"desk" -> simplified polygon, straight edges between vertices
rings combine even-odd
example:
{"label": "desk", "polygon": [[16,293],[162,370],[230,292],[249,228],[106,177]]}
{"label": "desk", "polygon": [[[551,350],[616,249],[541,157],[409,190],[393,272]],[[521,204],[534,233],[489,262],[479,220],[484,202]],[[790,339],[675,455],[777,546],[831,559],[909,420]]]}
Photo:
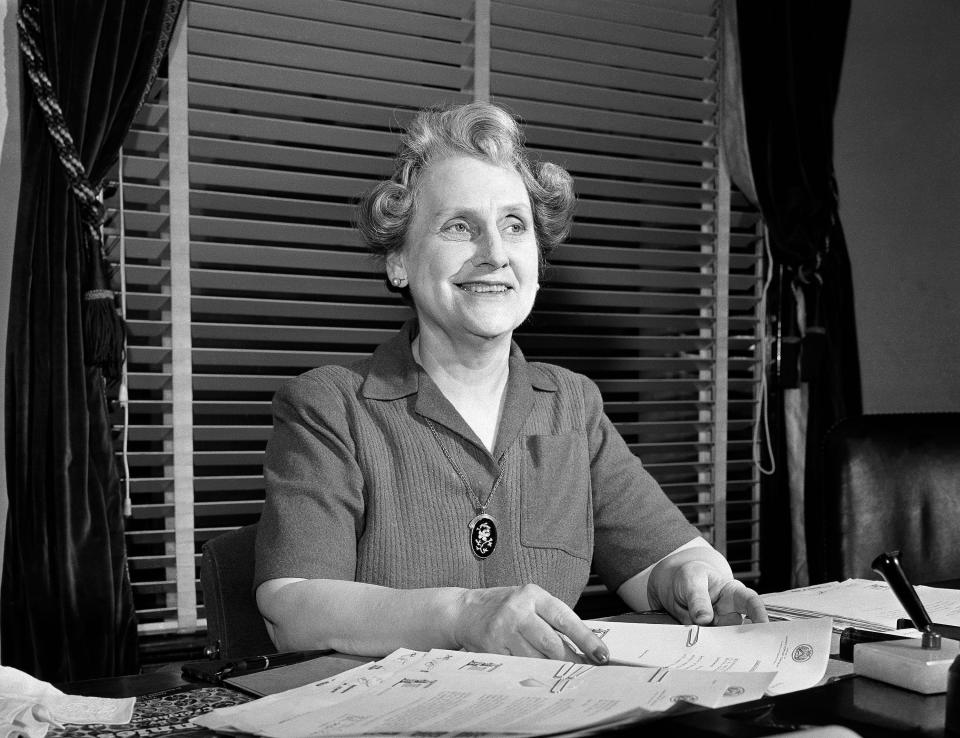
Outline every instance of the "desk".
{"label": "desk", "polygon": [[[861,677],[853,676],[811,689],[717,710],[706,710],[692,707],[682,713],[639,726],[621,728],[605,734],[620,736],[641,736],[645,738],[708,737],[750,738],[773,735],[803,726],[838,724],[851,728],[865,738],[901,738],[905,736],[935,738],[944,736],[945,695],[925,697]],[[189,684],[174,672],[158,672],[143,675],[85,681],[60,686],[69,693],[100,696],[138,696],[161,690]]]}
{"label": "desk", "polygon": [[[750,738],[775,735],[804,727],[838,724],[850,728],[865,738],[944,737],[945,695],[923,696],[859,676],[850,676],[810,689],[716,710],[687,706],[678,714],[638,725],[607,731],[605,735],[651,738],[674,738],[678,736],[694,738]],[[134,676],[92,680],[59,686],[68,693],[105,697],[138,696],[191,684],[180,677],[179,671],[166,671]],[[931,585],[960,589],[960,578]],[[640,616],[626,615],[610,619],[630,621]],[[190,734],[205,735],[205,731]]]}

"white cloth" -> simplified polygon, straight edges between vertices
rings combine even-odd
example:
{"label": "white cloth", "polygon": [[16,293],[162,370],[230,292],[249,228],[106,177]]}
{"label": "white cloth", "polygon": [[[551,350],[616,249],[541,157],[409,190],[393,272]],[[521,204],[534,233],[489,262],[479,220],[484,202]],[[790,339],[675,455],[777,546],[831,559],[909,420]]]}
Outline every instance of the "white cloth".
{"label": "white cloth", "polygon": [[115,699],[77,696],[66,694],[52,685],[11,667],[0,666],[0,738],[43,738],[51,726],[60,727],[64,724],[121,724],[130,722],[136,698]]}

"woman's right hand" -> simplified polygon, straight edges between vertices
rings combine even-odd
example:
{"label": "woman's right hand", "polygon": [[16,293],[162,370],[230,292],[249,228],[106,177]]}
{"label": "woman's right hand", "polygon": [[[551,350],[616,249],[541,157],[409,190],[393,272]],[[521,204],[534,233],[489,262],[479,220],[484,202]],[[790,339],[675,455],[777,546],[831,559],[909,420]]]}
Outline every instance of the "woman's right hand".
{"label": "woman's right hand", "polygon": [[568,637],[594,664],[603,664],[609,661],[609,652],[606,646],[579,618],[567,605],[535,584],[527,584],[522,586],[462,590],[454,628],[454,637],[458,646],[470,651],[496,653],[527,657],[541,657],[564,660],[580,660],[560,635]]}

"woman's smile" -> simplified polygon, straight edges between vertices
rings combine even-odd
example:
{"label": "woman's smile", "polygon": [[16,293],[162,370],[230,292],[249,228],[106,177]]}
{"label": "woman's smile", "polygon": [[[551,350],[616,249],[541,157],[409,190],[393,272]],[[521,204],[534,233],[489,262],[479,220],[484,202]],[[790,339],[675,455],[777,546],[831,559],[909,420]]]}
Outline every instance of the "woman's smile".
{"label": "woman's smile", "polygon": [[462,291],[476,294],[499,295],[505,294],[508,290],[512,289],[509,285],[498,283],[474,282],[467,282],[458,285]]}

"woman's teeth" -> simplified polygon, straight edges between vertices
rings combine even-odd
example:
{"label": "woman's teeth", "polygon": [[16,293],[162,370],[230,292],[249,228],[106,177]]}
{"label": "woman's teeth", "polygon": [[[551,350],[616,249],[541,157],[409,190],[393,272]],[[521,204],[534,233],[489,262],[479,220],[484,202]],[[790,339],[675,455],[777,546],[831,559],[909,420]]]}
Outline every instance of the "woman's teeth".
{"label": "woman's teeth", "polygon": [[465,291],[480,293],[505,292],[509,289],[506,285],[500,284],[474,283],[466,283],[459,286]]}

